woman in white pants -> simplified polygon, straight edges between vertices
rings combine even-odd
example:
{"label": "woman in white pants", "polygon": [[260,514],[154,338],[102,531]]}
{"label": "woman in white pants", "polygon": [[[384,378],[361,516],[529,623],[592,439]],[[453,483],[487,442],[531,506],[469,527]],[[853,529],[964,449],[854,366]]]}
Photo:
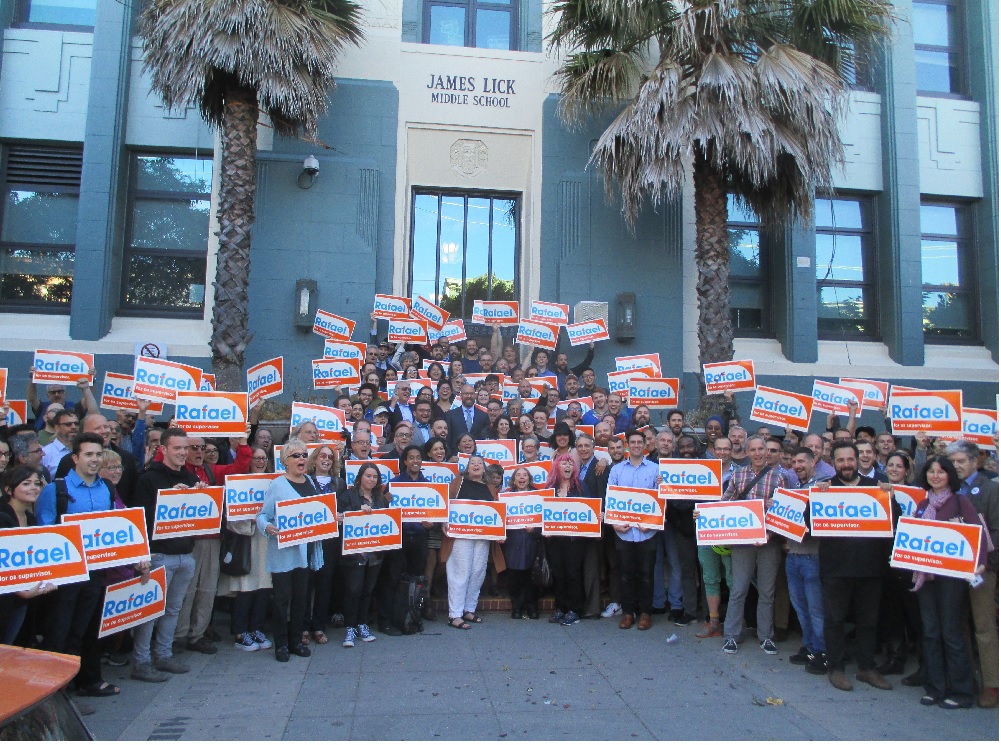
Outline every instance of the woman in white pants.
{"label": "woman in white pants", "polygon": [[[454,538],[446,563],[448,584],[449,626],[456,629],[467,630],[471,628],[471,623],[482,623],[482,619],[475,613],[481,586],[485,577],[491,542],[482,539]],[[485,482],[485,463],[479,455],[472,455],[468,461],[465,473],[451,482],[449,492],[449,501],[462,499],[492,501],[495,497]]]}

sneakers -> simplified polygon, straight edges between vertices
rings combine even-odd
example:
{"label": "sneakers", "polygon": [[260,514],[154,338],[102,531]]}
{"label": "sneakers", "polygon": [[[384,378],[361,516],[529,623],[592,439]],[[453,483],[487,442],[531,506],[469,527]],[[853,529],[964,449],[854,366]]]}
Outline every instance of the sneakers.
{"label": "sneakers", "polygon": [[811,657],[811,653],[805,646],[801,646],[798,652],[789,656],[789,662],[796,665],[807,665]]}
{"label": "sneakers", "polygon": [[771,638],[767,638],[761,642],[760,647],[766,654],[773,655],[778,655],[778,650]]}
{"label": "sneakers", "polygon": [[696,638],[706,639],[704,638],[722,637],[723,633],[721,623],[717,620],[711,620],[706,622],[702,630],[696,634]]}
{"label": "sneakers", "polygon": [[737,643],[734,638],[727,638],[722,649],[723,652],[729,654],[736,654],[738,650]]}
{"label": "sneakers", "polygon": [[695,616],[690,615],[683,611],[678,614],[672,619],[675,625],[679,627],[684,627],[689,625],[696,620]]}
{"label": "sneakers", "polygon": [[289,662],[290,658],[290,654],[288,646],[280,646],[275,649],[275,657],[277,661],[282,662]]}
{"label": "sneakers", "polygon": [[561,623],[564,616],[563,612],[557,609],[552,614],[549,619],[549,623]]}
{"label": "sneakers", "polygon": [[611,602],[599,615],[603,618],[610,618],[622,614],[622,609],[621,605],[615,602]]}
{"label": "sneakers", "polygon": [[805,668],[807,673],[818,675],[822,675],[828,673],[826,654],[822,653],[811,653]]}
{"label": "sneakers", "polygon": [[377,639],[371,632],[367,624],[359,624],[357,627],[357,636],[364,642],[373,642]]}
{"label": "sneakers", "polygon": [[174,658],[175,657],[168,657],[155,660],[153,664],[156,669],[165,672],[175,674],[182,674],[190,672],[190,667]]}
{"label": "sneakers", "polygon": [[560,623],[563,626],[569,626],[580,623],[580,618],[578,614],[574,611],[570,611],[564,615]]}
{"label": "sneakers", "polygon": [[233,646],[241,651],[252,652],[262,649],[260,645],[252,635],[248,633],[243,633],[238,636]]}
{"label": "sneakers", "polygon": [[249,636],[252,638],[253,642],[257,644],[261,650],[271,649],[274,645],[261,630],[253,631]]}
{"label": "sneakers", "polygon": [[186,649],[190,651],[195,651],[202,654],[211,655],[215,654],[219,651],[216,646],[210,642],[204,637],[194,640],[189,640],[186,645]]}
{"label": "sneakers", "polygon": [[134,664],[130,677],[136,680],[153,683],[160,683],[168,681],[171,676],[165,672],[162,672],[156,669],[150,663]]}
{"label": "sneakers", "polygon": [[355,642],[357,635],[356,629],[353,627],[347,627],[344,640],[342,643],[342,647],[347,648],[352,648],[355,646]]}
{"label": "sneakers", "polygon": [[290,653],[300,657],[306,658],[311,656],[311,651],[308,646],[301,642],[289,648]]}

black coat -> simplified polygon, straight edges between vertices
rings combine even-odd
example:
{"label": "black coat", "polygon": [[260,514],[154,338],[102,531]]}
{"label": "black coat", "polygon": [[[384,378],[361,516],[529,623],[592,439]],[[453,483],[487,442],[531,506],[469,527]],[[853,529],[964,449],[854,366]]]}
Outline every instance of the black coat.
{"label": "black coat", "polygon": [[[186,468],[176,471],[171,470],[162,462],[154,462],[140,476],[135,489],[132,506],[142,507],[145,511],[148,535],[152,536],[153,531],[157,494],[160,489],[174,489],[179,483],[193,488],[198,481],[198,477]],[[151,552],[172,555],[190,554],[194,548],[194,537],[189,537],[150,540]]]}
{"label": "black coat", "polygon": [[455,453],[458,441],[462,434],[469,432],[477,440],[490,438],[490,424],[488,415],[484,412],[474,408],[472,429],[468,431],[463,409],[461,407],[450,410],[444,417],[449,429],[447,446],[450,453]]}

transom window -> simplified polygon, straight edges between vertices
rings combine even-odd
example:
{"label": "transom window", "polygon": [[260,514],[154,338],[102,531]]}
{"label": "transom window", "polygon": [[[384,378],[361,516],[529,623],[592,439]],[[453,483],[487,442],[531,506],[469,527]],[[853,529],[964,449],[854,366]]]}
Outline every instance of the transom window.
{"label": "transom window", "polygon": [[424,42],[432,44],[509,50],[518,49],[518,3],[514,0],[424,0]]}
{"label": "transom window", "polygon": [[912,7],[912,23],[915,52],[916,74],[916,87],[919,92],[962,94],[964,90],[963,50],[959,7],[954,0],[914,0]]}
{"label": "transom window", "polygon": [[926,340],[931,342],[955,339],[967,340],[975,337],[975,297],[972,278],[975,272],[968,227],[968,208],[964,205],[933,203],[922,203],[921,208],[921,233],[923,324]]}
{"label": "transom window", "polygon": [[761,250],[760,224],[756,214],[739,206],[731,194],[727,205],[730,264],[731,320],[735,336],[760,336],[769,332],[769,307],[768,303],[766,253]]}
{"label": "transom window", "polygon": [[93,29],[95,23],[97,0],[18,0],[18,25],[23,27],[52,28],[79,27],[78,30],[86,30]]}
{"label": "transom window", "polygon": [[845,336],[875,336],[877,332],[877,318],[874,295],[873,244],[871,199],[835,198],[831,199],[817,199],[815,204],[816,226],[816,263],[818,330],[820,338],[841,338]]}

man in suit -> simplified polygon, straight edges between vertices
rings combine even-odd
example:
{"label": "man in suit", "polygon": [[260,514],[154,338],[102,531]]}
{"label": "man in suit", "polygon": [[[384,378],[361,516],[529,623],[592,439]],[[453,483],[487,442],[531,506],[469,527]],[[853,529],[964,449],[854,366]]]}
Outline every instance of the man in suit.
{"label": "man in suit", "polygon": [[[609,593],[612,604],[619,604],[618,580],[619,568],[610,526],[603,526],[603,540],[588,541],[585,550],[583,576],[586,599],[584,617],[598,617],[602,611],[601,600],[601,571],[603,562],[607,562],[608,569]],[[585,495],[604,498],[606,490],[610,467],[594,455],[594,439],[584,433],[576,437],[575,448],[581,464],[579,474]],[[605,528],[609,530],[605,538]]]}
{"label": "man in suit", "polygon": [[395,429],[396,425],[403,420],[412,423],[414,418],[412,409],[410,404],[411,390],[411,383],[407,380],[401,380],[396,385],[393,398],[389,402],[387,406],[389,410],[389,424],[391,429]]}
{"label": "man in suit", "polygon": [[473,385],[465,384],[460,391],[461,406],[446,412],[445,419],[449,429],[448,442],[449,453],[454,453],[460,436],[468,431],[476,439],[485,439],[489,437],[489,419],[487,414],[474,406],[475,392]]}
{"label": "man in suit", "polygon": [[432,417],[432,404],[427,401],[419,401],[412,407],[414,415],[412,444],[421,447],[433,436],[431,431]]}

